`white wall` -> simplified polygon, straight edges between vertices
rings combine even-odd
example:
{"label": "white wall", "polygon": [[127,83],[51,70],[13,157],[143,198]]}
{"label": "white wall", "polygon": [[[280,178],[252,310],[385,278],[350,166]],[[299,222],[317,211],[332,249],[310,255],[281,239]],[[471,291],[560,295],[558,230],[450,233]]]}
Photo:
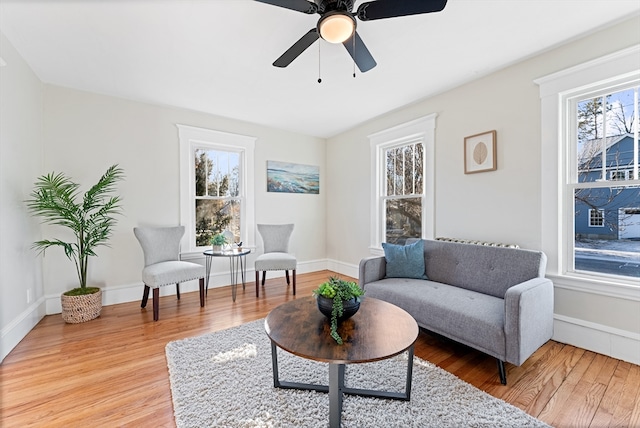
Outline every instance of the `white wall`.
{"label": "white wall", "polygon": [[[124,215],[120,218],[109,247],[98,248],[98,257],[90,261],[89,278],[92,283],[104,288],[105,304],[140,298],[142,290],[140,277],[143,264],[142,252],[131,230],[138,225],[174,225],[180,223],[179,196],[179,144],[177,124],[181,124],[257,137],[255,155],[255,194],[257,223],[292,223],[296,225],[290,245],[299,262],[299,272],[314,270],[318,262],[325,263],[325,140],[187,110],[148,104],[54,86],[46,85],[44,101],[45,121],[44,171],[63,171],[87,186],[96,182],[109,165],[117,163],[125,170],[126,179],[118,188],[123,200]],[[320,166],[320,195],[266,193],[266,160],[275,160]],[[51,301],[48,312],[56,311],[57,295],[77,284],[74,268],[62,254],[50,252],[44,260],[45,290]],[[215,260],[212,286],[228,284],[228,261]],[[55,233],[49,226],[43,229],[43,235]],[[174,293],[173,287],[164,287],[161,293]],[[135,294],[123,292],[123,288],[135,290]],[[248,260],[249,267],[253,266],[251,255]]]}
{"label": "white wall", "polygon": [[[362,162],[369,157],[368,135],[432,113],[438,113],[436,125],[435,236],[515,243],[524,248],[542,249],[541,184],[545,168],[541,160],[541,119],[539,89],[533,80],[546,75],[639,43],[640,39],[640,20],[637,16],[632,19],[552,50],[469,83],[369,121],[365,124],[328,140],[327,149],[327,163],[333,171],[329,179],[329,205],[341,208],[329,212],[327,224],[327,258],[340,261],[352,273],[362,257],[369,255],[370,199],[370,180],[372,176],[368,162]],[[574,290],[556,290],[556,331],[565,342],[574,340],[577,345],[640,363],[640,299],[624,298]],[[497,131],[498,171],[465,175],[463,164],[463,137],[494,129]],[[619,351],[613,343],[619,339],[625,343]]]}
{"label": "white wall", "polygon": [[32,242],[40,238],[40,226],[27,213],[23,201],[28,198],[34,179],[42,171],[42,143],[43,125],[42,86],[41,82],[4,36],[0,32],[0,65],[0,80],[0,269],[0,361],[44,315],[42,274],[40,262],[30,247]]}

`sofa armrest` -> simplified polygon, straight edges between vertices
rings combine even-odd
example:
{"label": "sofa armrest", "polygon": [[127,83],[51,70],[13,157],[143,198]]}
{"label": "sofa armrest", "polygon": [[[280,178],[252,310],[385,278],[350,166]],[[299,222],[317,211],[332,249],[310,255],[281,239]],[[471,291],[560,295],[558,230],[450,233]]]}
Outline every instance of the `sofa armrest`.
{"label": "sofa armrest", "polygon": [[373,257],[368,257],[361,260],[359,266],[359,286],[364,289],[365,284],[385,278],[386,274],[386,262],[385,257],[377,256],[371,256]]}
{"label": "sofa armrest", "polygon": [[554,296],[553,283],[549,279],[542,277],[537,277],[509,288],[505,295],[505,313],[506,361],[519,366],[534,352],[551,338],[553,333]]}

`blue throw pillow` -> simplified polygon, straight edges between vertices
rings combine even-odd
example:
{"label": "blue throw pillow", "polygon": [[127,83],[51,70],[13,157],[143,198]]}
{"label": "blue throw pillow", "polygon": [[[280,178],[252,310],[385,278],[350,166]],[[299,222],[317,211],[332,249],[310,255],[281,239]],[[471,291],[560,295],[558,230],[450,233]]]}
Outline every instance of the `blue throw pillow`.
{"label": "blue throw pillow", "polygon": [[424,251],[424,243],[421,239],[412,244],[404,246],[386,243],[381,243],[385,253],[386,265],[386,278],[404,278],[427,279],[425,274]]}

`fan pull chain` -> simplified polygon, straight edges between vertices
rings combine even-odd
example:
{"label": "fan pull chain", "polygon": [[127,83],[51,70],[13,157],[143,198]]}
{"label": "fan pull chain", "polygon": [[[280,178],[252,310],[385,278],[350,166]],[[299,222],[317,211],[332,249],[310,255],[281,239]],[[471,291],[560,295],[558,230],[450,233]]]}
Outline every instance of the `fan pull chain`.
{"label": "fan pull chain", "polygon": [[353,41],[353,78],[357,77],[356,76],[355,68],[356,64],[356,60],[355,59],[356,55],[356,51],[355,46],[356,45],[355,40],[355,32],[352,37]]}
{"label": "fan pull chain", "polygon": [[319,84],[322,82],[321,75],[321,51],[320,53],[321,48],[320,47],[322,43],[319,39],[318,48],[318,80],[317,80]]}

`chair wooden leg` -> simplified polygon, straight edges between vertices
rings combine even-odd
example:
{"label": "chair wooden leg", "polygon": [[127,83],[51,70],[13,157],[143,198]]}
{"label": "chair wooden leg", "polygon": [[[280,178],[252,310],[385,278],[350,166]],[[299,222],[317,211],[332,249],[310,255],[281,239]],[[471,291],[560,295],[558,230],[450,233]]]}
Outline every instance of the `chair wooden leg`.
{"label": "chair wooden leg", "polygon": [[259,297],[259,271],[256,270],[255,275],[255,281],[256,293],[256,297]]}
{"label": "chair wooden leg", "polygon": [[292,270],[293,282],[293,294],[295,297],[296,293],[296,269]]}
{"label": "chair wooden leg", "polygon": [[180,283],[176,283],[176,289],[177,299],[180,300]]}
{"label": "chair wooden leg", "polygon": [[157,287],[153,289],[153,315],[154,321],[157,321],[159,317],[159,287]]}
{"label": "chair wooden leg", "polygon": [[287,270],[285,270],[286,281],[288,285],[290,284],[289,271]]}
{"label": "chair wooden leg", "polygon": [[143,295],[141,303],[141,308],[145,308],[147,304],[149,295],[150,287],[146,285],[143,292]]}
{"label": "chair wooden leg", "polygon": [[205,282],[204,278],[200,278],[199,281],[200,301],[200,306],[203,307],[205,306]]}
{"label": "chair wooden leg", "polygon": [[266,271],[263,271],[262,280],[262,285],[264,286],[266,278]]}

